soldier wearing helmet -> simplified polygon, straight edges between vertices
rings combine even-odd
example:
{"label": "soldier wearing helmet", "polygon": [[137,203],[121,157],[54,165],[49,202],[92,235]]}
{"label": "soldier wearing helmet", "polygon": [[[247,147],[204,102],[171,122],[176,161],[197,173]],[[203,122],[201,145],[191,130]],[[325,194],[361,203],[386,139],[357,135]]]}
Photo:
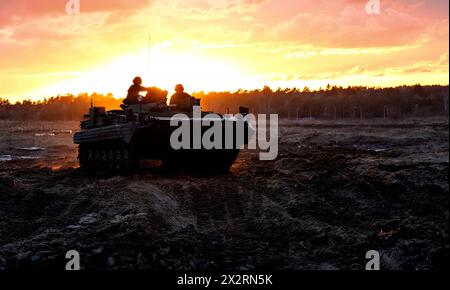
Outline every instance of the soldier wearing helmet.
{"label": "soldier wearing helmet", "polygon": [[170,105],[171,105],[175,106],[177,111],[191,111],[194,104],[194,98],[190,95],[184,92],[184,88],[182,84],[177,84],[175,88],[175,94],[171,97],[170,101]]}
{"label": "soldier wearing helmet", "polygon": [[133,83],[128,90],[128,93],[126,98],[123,102],[124,104],[128,105],[139,104],[143,97],[140,94],[140,92],[149,90],[149,88],[145,87],[142,86],[142,81],[141,77],[136,77],[133,79]]}

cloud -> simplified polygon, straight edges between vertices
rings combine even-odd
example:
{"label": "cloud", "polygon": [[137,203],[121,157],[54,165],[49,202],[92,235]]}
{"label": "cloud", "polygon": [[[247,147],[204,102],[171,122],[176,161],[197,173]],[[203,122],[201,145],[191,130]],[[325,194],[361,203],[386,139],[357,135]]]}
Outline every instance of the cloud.
{"label": "cloud", "polygon": [[213,10],[225,10],[229,12],[233,12],[233,11],[241,13],[247,12],[247,11],[255,9],[260,5],[267,1],[268,0],[208,0],[209,4],[209,8]]}
{"label": "cloud", "polygon": [[385,55],[389,54],[402,52],[408,50],[420,48],[420,43],[414,45],[400,46],[380,47],[358,48],[334,48],[314,47],[308,46],[290,51],[284,56],[287,59],[292,59],[296,58],[300,59],[321,56],[345,56],[366,55],[370,55],[374,56],[379,55]]}
{"label": "cloud", "polygon": [[[177,56],[198,57],[232,64],[251,77],[251,84],[276,78],[294,86],[299,79],[318,80],[338,80],[348,84],[362,83],[374,76],[384,75],[388,84],[424,80],[431,84],[436,77],[438,82],[445,83],[448,79],[448,36],[448,0],[382,0],[381,15],[368,15],[364,8],[367,0],[116,0],[81,0],[81,15],[70,16],[65,13],[66,0],[0,0],[0,51],[2,58],[0,65],[0,95],[16,95],[53,84],[63,78],[70,79],[72,72],[89,73],[127,55],[135,55],[148,48],[148,37],[150,32],[153,49],[164,43],[171,43],[171,47],[165,47],[160,50]],[[93,86],[103,75],[92,79]],[[169,69],[163,65],[159,69]]]}
{"label": "cloud", "polygon": [[365,11],[355,5],[348,6],[341,11],[339,15],[335,15],[322,13],[318,14],[306,13],[301,13],[289,20],[279,24],[270,32],[271,36],[281,40],[292,41],[326,46],[343,47],[358,47],[398,45],[417,41],[423,34],[426,30],[426,26],[420,19],[408,14],[392,9],[387,9],[381,14],[375,17],[368,16]]}
{"label": "cloud", "polygon": [[[36,18],[44,16],[58,16],[66,14],[66,8],[67,0],[41,0],[37,1],[21,0],[0,0],[0,27],[20,22],[32,18]],[[97,0],[93,1],[89,0],[80,0],[81,13],[103,12],[107,12],[123,10],[137,10],[147,6],[150,2],[150,0],[129,0],[125,1],[119,0]]]}
{"label": "cloud", "polygon": [[184,0],[161,0],[154,3],[161,15],[169,16],[184,19],[197,20],[202,21],[206,20],[229,19],[231,14],[243,14],[254,11],[260,6],[265,3],[270,2],[270,0],[192,0],[188,1]]}

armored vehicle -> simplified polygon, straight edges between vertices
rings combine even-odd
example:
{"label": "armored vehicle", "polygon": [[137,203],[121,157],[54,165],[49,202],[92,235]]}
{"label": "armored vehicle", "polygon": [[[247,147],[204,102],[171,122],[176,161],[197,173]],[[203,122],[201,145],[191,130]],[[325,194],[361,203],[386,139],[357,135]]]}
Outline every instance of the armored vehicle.
{"label": "armored vehicle", "polygon": [[[137,168],[140,160],[144,159],[161,160],[164,167],[176,170],[185,170],[209,173],[222,173],[228,171],[238,155],[241,146],[247,144],[255,131],[251,125],[243,118],[218,114],[212,115],[208,112],[198,112],[197,116],[194,112],[179,112],[162,102],[158,103],[143,103],[137,105],[123,106],[122,110],[115,110],[107,111],[102,107],[91,107],[89,113],[81,123],[81,130],[74,134],[74,141],[78,146],[78,157],[81,169],[88,174],[104,173],[113,175],[126,174]],[[213,136],[220,139],[223,146],[210,148],[201,143],[201,147],[194,146],[195,141],[200,144],[199,140],[194,140],[196,121],[202,137],[212,126],[214,122],[222,124],[220,136]],[[179,128],[173,124],[180,124],[187,121],[189,125],[189,135],[187,139],[191,146],[174,149],[171,143],[172,134]],[[228,146],[230,141],[230,130],[235,137],[242,131],[242,138],[233,138],[232,142],[234,146]],[[241,108],[243,114],[248,113],[248,108]]]}

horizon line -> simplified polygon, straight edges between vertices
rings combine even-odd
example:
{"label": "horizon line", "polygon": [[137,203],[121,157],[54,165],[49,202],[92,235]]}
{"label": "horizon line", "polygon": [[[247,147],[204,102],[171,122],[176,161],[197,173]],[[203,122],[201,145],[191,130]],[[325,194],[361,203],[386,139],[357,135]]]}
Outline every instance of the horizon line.
{"label": "horizon line", "polygon": [[[328,84],[325,88],[321,87],[318,89],[312,89],[308,86],[300,87],[279,87],[275,88],[265,84],[262,88],[244,89],[233,90],[225,91],[221,90],[213,91],[215,90],[207,91],[192,91],[191,94],[198,94],[202,93],[206,94],[215,93],[237,93],[241,91],[248,92],[261,91],[267,87],[271,89],[272,92],[275,92],[279,90],[292,90],[296,89],[303,93],[308,93],[303,91],[307,88],[310,89],[309,93],[319,92],[330,91],[326,89],[328,85],[332,88],[345,89],[353,88],[376,89],[374,90],[392,89],[406,87],[413,87],[418,85],[422,87],[450,87],[450,83],[446,84],[429,84],[425,85],[419,83],[415,84],[406,84],[394,86],[374,86],[352,85],[344,86]],[[11,101],[11,99],[22,99],[14,102],[33,101],[39,101],[51,98],[63,97],[72,96],[77,97],[85,94],[89,96],[95,94],[99,95],[104,96],[112,95],[113,98],[118,99],[123,99],[117,97],[111,92],[102,93],[93,91],[95,92],[86,92],[74,93],[68,92],[50,96],[34,98],[35,97],[24,97],[20,96],[14,97],[0,97],[0,99]]]}

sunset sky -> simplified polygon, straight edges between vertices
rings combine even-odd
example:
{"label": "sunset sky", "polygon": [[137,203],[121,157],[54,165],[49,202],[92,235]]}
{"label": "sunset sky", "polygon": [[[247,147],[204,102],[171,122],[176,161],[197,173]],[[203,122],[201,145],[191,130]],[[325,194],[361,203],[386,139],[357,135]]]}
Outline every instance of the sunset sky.
{"label": "sunset sky", "polygon": [[79,15],[67,15],[66,0],[0,0],[0,97],[13,101],[29,98],[35,99],[59,94],[97,91],[103,93],[112,92],[116,98],[124,98],[133,77],[141,74],[145,85],[155,85],[172,91],[176,83],[183,83],[188,91],[234,90],[260,88],[266,84],[272,87],[320,87],[328,83],[337,85],[392,86],[407,84],[449,84],[449,0],[381,0],[380,15],[366,13],[365,7],[368,0],[125,0],[80,0],[81,10]]}

